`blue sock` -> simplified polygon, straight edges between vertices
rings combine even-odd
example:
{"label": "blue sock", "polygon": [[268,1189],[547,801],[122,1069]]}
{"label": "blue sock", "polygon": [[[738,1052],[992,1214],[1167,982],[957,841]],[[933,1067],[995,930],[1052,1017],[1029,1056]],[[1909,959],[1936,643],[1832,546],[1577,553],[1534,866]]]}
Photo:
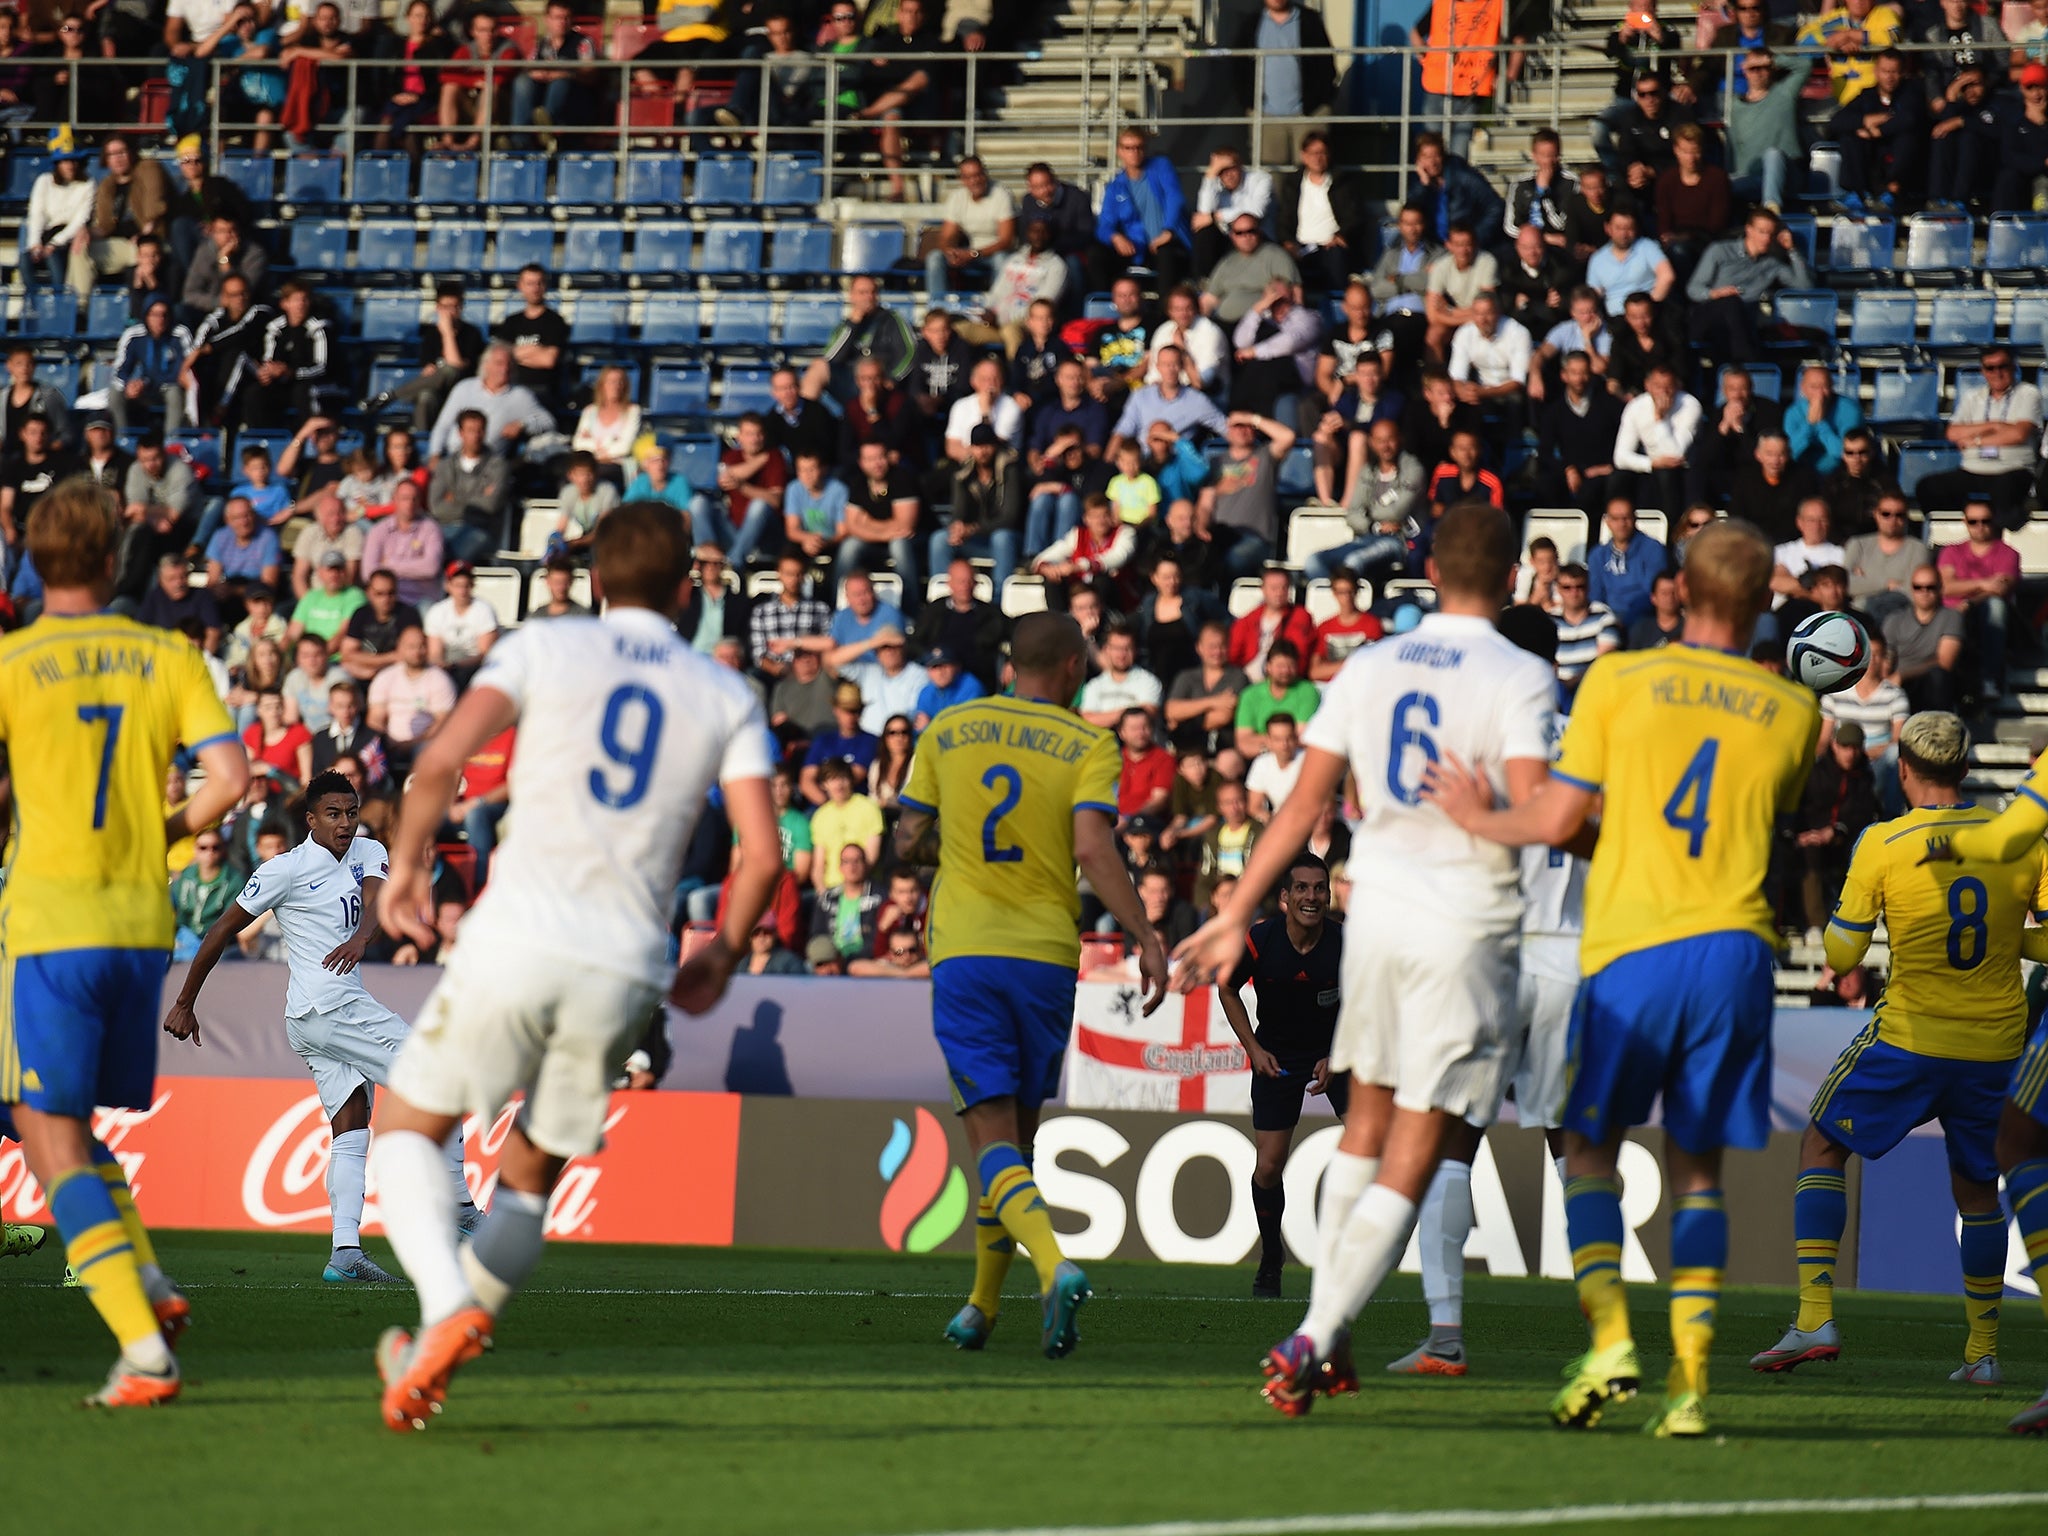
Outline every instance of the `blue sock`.
{"label": "blue sock", "polygon": [[1832,1320],[1832,1295],[1840,1248],[1847,1221],[1846,1174],[1824,1166],[1803,1170],[1796,1181],[1794,1203],[1795,1249],[1799,1281],[1799,1312],[1794,1326],[1811,1333]]}
{"label": "blue sock", "polygon": [[[2048,1159],[2034,1159],[2018,1165],[2005,1173],[2006,1198],[2014,1219],[2018,1222],[2029,1259],[2029,1272],[2039,1281],[2048,1280]],[[2041,1294],[2044,1310],[2048,1310],[2048,1285],[2043,1285]]]}
{"label": "blue sock", "polygon": [[1986,1212],[1961,1212],[1960,1250],[1969,1333],[1964,1356],[1966,1364],[1996,1353],[1999,1313],[2003,1295],[2008,1243],[2007,1222],[2002,1208]]}

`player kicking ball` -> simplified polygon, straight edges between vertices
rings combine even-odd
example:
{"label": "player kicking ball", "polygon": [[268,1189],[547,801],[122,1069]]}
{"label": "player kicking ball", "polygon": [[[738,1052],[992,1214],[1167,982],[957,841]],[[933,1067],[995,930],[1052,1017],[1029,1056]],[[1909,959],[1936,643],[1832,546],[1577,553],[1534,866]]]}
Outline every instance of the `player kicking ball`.
{"label": "player kicking ball", "polygon": [[[373,1085],[384,1086],[409,1026],[364,987],[358,966],[377,931],[375,901],[390,873],[386,849],[359,829],[360,800],[349,779],[329,771],[310,781],[304,799],[308,836],[297,848],[263,863],[209,931],[196,954],[163,1027],[168,1034],[203,1046],[194,1009],[204,984],[234,938],[265,912],[274,912],[288,961],[286,1035],[313,1077],[332,1132],[327,1179],[334,1243],[322,1277],[327,1282],[398,1283],[363,1252],[360,1232],[365,1196]],[[457,1226],[466,1235],[482,1218],[468,1195],[459,1127],[446,1144],[450,1172],[457,1194]]]}
{"label": "player kicking ball", "polygon": [[[1327,864],[1306,851],[1295,856],[1280,897],[1281,914],[1254,925],[1247,933],[1244,956],[1217,993],[1222,1010],[1250,1060],[1252,1114],[1256,1160],[1250,1189],[1260,1231],[1261,1257],[1253,1283],[1254,1297],[1280,1299],[1286,1248],[1282,1230],[1285,1205],[1284,1172],[1306,1095],[1325,1095],[1340,1120],[1348,1102],[1348,1080],[1332,1073],[1329,1057],[1339,1009],[1343,925],[1327,920],[1330,893]],[[1254,987],[1259,1022],[1255,1029],[1240,995],[1247,981]]]}
{"label": "player kicking ball", "polygon": [[1113,733],[1088,725],[1069,707],[1086,671],[1088,645],[1079,625],[1065,614],[1041,613],[1021,618],[1012,639],[1014,697],[975,700],[945,709],[919,739],[896,833],[898,856],[907,864],[937,868],[928,931],[934,1028],[980,1177],[974,1286],[944,1334],[960,1350],[981,1350],[996,1324],[1005,1280],[1019,1244],[1033,1261],[1041,1295],[1041,1352],[1062,1358],[1077,1345],[1077,1311],[1092,1295],[1084,1271],[1063,1256],[1037,1184],[1029,1151],[1044,1101],[1056,1093],[1072,1024],[1079,953],[1077,867],[1138,949],[1148,1015],[1165,996],[1166,956],[1128,876],[1114,836],[1119,746]]}
{"label": "player kicking ball", "polygon": [[[612,1089],[664,993],[690,1014],[706,1011],[721,995],[783,868],[769,782],[773,739],[743,678],[692,650],[672,621],[692,581],[689,524],[674,507],[628,502],[597,524],[594,583],[605,612],[526,627],[496,644],[462,700],[420,755],[392,844],[392,872],[378,903],[385,928],[431,944],[426,854],[470,756],[516,724],[522,733],[509,780],[510,831],[493,858],[491,882],[463,921],[454,955],[397,1058],[372,1154],[385,1229],[421,1303],[419,1327],[387,1330],[377,1346],[384,1424],[398,1432],[421,1430],[442,1406],[453,1372],[491,1346],[500,1314],[542,1257],[547,1200],[569,1160],[599,1150]],[[738,859],[719,937],[676,969],[667,920],[686,849],[714,784],[738,839]],[[442,1144],[467,1111],[491,1121],[516,1093],[525,1100],[506,1139],[491,1210],[468,1241],[460,1241]]]}
{"label": "player kicking ball", "polygon": [[1778,817],[1796,808],[1814,755],[1820,719],[1815,695],[1746,659],[1754,621],[1769,600],[1772,548],[1752,526],[1732,519],[1697,534],[1678,580],[1686,620],[1680,643],[1652,652],[1603,655],[1585,674],[1549,781],[1524,803],[1495,810],[1489,790],[1450,752],[1430,770],[1431,797],[1467,832],[1509,846],[1563,846],[1579,835],[1602,794],[1600,833],[1587,878],[1580,987],[1572,1020],[1572,1077],[1565,1104],[1566,1220],[1580,1302],[1593,1337],[1549,1409],[1559,1425],[1591,1428],[1611,1402],[1634,1395],[1641,1375],[1620,1268],[1625,1233],[1616,1168],[1625,1131],[1647,1122],[1661,1096],[1668,1184],[1672,1190],[1670,1319],[1674,1352],[1664,1408],[1648,1429],[1661,1438],[1705,1435],[1709,1358],[1729,1242],[1720,1178],[1723,1147],[1763,1148],[1769,1136],[1775,928],[1764,886]]}
{"label": "player kicking ball", "polygon": [[1305,731],[1306,758],[1296,787],[1261,837],[1226,908],[1177,949],[1183,991],[1236,970],[1258,902],[1291,861],[1349,768],[1355,773],[1366,815],[1353,841],[1349,868],[1360,889],[1401,890],[1409,920],[1395,939],[1346,925],[1341,1006],[1330,1066],[1352,1076],[1344,1130],[1324,1176],[1310,1308],[1299,1330],[1269,1351],[1263,1363],[1266,1401],[1290,1418],[1308,1413],[1318,1392],[1356,1392],[1348,1326],[1401,1258],[1444,1146],[1457,1123],[1498,1107],[1508,1066],[1521,901],[1514,853],[1466,834],[1421,794],[1425,767],[1452,752],[1477,766],[1491,788],[1517,804],[1535,793],[1548,774],[1554,672],[1498,633],[1494,618],[1510,593],[1518,545],[1506,516],[1486,504],[1454,505],[1438,521],[1428,568],[1440,605],[1413,632],[1352,654]]}

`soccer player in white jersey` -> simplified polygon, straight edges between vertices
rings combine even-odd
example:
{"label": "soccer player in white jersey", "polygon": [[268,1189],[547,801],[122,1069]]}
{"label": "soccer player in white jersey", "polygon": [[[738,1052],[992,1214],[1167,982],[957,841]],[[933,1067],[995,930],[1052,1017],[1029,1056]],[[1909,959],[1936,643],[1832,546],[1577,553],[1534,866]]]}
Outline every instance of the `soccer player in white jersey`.
{"label": "soccer player in white jersey", "polygon": [[[519,630],[494,646],[463,700],[420,754],[392,843],[392,875],[380,897],[384,926],[430,942],[424,850],[452,800],[464,762],[486,742],[517,723],[521,737],[510,778],[510,833],[494,854],[491,882],[462,923],[452,960],[400,1055],[372,1154],[385,1228],[422,1304],[418,1334],[390,1328],[378,1345],[385,1424],[397,1431],[421,1429],[442,1404],[452,1372],[490,1347],[498,1315],[541,1257],[547,1201],[567,1162],[598,1150],[614,1082],[664,993],[685,1012],[702,1013],[720,997],[783,868],[770,785],[770,732],[743,678],[692,650],[670,619],[689,590],[692,548],[686,519],[666,503],[631,502],[605,516],[594,535],[595,590],[607,605],[602,618],[572,617]],[[714,785],[721,789],[739,853],[720,936],[676,969],[668,924],[675,883],[696,822]],[[519,1091],[525,1102],[506,1140],[491,1209],[472,1239],[457,1246],[445,1181],[437,1177],[438,1142],[466,1111],[491,1118]]]}
{"label": "soccer player in white jersey", "polygon": [[[1570,1013],[1577,988],[1587,860],[1579,853],[1534,845],[1521,851],[1521,882],[1525,905],[1521,931],[1513,1066],[1508,1075],[1519,1125],[1542,1128],[1562,1193],[1564,1172],[1560,1123],[1565,1089]],[[1469,1368],[1462,1331],[1464,1251],[1475,1221],[1471,1189],[1472,1163],[1483,1137],[1484,1124],[1468,1121],[1454,1127],[1417,1219],[1417,1236],[1424,1298],[1429,1311],[1429,1334],[1412,1352],[1387,1365],[1390,1374],[1464,1376]],[[1555,662],[1557,630],[1547,613],[1525,604],[1500,615],[1499,631],[1546,662]],[[1566,717],[1558,715],[1553,722],[1552,747],[1561,739]]]}
{"label": "soccer player in white jersey", "polygon": [[[332,1133],[327,1177],[334,1246],[322,1275],[327,1282],[397,1282],[361,1249],[373,1085],[384,1085],[409,1026],[364,987],[358,967],[378,928],[374,902],[390,871],[385,848],[359,830],[359,798],[347,778],[329,771],[309,782],[304,799],[308,836],[297,848],[264,862],[206,935],[163,1026],[174,1038],[200,1038],[194,1007],[209,975],[233,939],[265,912],[274,912],[289,965],[286,1036],[312,1073]],[[455,1226],[467,1233],[482,1219],[471,1201],[463,1170],[460,1128],[447,1137],[446,1157],[456,1199]]]}
{"label": "soccer player in white jersey", "polygon": [[1484,504],[1459,504],[1439,518],[1428,569],[1440,606],[1411,633],[1353,653],[1305,731],[1306,760],[1296,790],[1268,825],[1225,909],[1180,946],[1177,985],[1186,991],[1232,972],[1257,906],[1351,768],[1366,813],[1351,846],[1353,882],[1402,891],[1408,919],[1395,933],[1346,928],[1342,1008],[1329,1064],[1353,1077],[1342,1138],[1324,1176],[1318,1249],[1309,1310],[1300,1330],[1273,1348],[1264,1362],[1266,1400],[1288,1417],[1307,1413],[1318,1391],[1356,1391],[1348,1341],[1349,1323],[1400,1259],[1445,1143],[1458,1121],[1495,1112],[1510,1065],[1521,897],[1516,853],[1468,836],[1421,796],[1423,770],[1446,752],[1478,765],[1500,797],[1520,803],[1547,777],[1555,679],[1551,669],[1498,634],[1494,619],[1511,591],[1517,544],[1506,516]]}

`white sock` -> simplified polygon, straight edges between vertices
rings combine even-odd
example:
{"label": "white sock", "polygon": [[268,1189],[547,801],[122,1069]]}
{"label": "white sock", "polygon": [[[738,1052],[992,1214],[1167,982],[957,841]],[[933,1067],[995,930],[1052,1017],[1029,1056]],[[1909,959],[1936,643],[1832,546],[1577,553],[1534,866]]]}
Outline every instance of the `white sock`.
{"label": "white sock", "polygon": [[1417,1212],[1415,1203],[1392,1189],[1376,1183],[1369,1186],[1351,1211],[1327,1276],[1319,1269],[1308,1315],[1300,1331],[1308,1336],[1319,1356],[1325,1353],[1399,1261],[1414,1225]]}
{"label": "white sock", "polygon": [[445,1145],[458,1208],[472,1206],[474,1202],[465,1171],[463,1128],[458,1124]]}
{"label": "white sock", "polygon": [[373,1145],[383,1222],[400,1264],[415,1285],[420,1300],[423,1326],[434,1326],[473,1301],[456,1253],[455,1204],[443,1149],[418,1132],[400,1130],[380,1134]]}
{"label": "white sock", "polygon": [[1348,1214],[1376,1175],[1379,1159],[1334,1151],[1323,1175],[1317,1225],[1317,1254],[1311,1276],[1310,1311],[1314,1312],[1317,1300],[1335,1280],[1337,1253]]}
{"label": "white sock", "polygon": [[161,1376],[176,1372],[175,1359],[162,1336],[158,1333],[149,1335],[123,1347],[121,1353],[123,1360],[136,1370],[153,1375]]}
{"label": "white sock", "polygon": [[461,1267],[470,1289],[481,1305],[496,1317],[537,1264],[544,1248],[543,1227],[547,1197],[499,1185],[487,1216],[470,1241],[460,1248]]}
{"label": "white sock", "polygon": [[1441,1163],[1426,1193],[1419,1217],[1419,1242],[1424,1293],[1432,1329],[1461,1327],[1465,1245],[1473,1224],[1470,1163],[1447,1160]]}
{"label": "white sock", "polygon": [[360,1227],[364,1205],[370,1132],[367,1128],[333,1135],[327,1174],[333,1232],[333,1245],[336,1249],[361,1248]]}
{"label": "white sock", "polygon": [[1568,1181],[1567,1163],[1564,1155],[1558,1154],[1551,1159],[1558,1178],[1560,1190],[1564,1188]]}

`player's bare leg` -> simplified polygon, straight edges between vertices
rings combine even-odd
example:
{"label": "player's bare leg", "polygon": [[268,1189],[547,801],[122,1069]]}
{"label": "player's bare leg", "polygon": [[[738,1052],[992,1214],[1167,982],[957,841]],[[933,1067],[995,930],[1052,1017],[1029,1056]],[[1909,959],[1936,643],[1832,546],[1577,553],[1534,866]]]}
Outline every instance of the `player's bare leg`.
{"label": "player's bare leg", "polygon": [[1464,1249],[1474,1223],[1471,1189],[1471,1168],[1485,1133],[1463,1120],[1450,1127],[1438,1166],[1422,1202],[1417,1224],[1424,1296],[1429,1312],[1429,1334],[1413,1351],[1386,1366],[1391,1374],[1461,1377],[1468,1369],[1462,1331]]}
{"label": "player's bare leg", "polygon": [[998,1229],[1012,1245],[1023,1247],[1039,1276],[1042,1309],[1041,1348],[1048,1358],[1064,1358],[1078,1343],[1077,1313],[1093,1295],[1082,1269],[1062,1254],[1034,1178],[1027,1152],[1041,1116],[1038,1107],[1022,1105],[1013,1095],[981,1101],[963,1111],[962,1122],[981,1177],[982,1193],[977,1212],[977,1233],[990,1239],[987,1252],[978,1241],[976,1292],[948,1327],[946,1336],[960,1348],[980,1348],[994,1322],[992,1310],[1008,1263],[995,1248]]}
{"label": "player's bare leg", "polygon": [[[2005,1177],[2006,1195],[2029,1255],[2030,1271],[2038,1282],[2048,1282],[2048,1128],[2009,1098],[2003,1107],[1996,1144],[1997,1159]],[[2008,1422],[2010,1431],[2020,1434],[2048,1434],[2048,1390],[2039,1399]],[[2042,1289],[2044,1309],[2048,1309],[2048,1283]],[[2022,1059],[2023,1065],[2033,1058],[2032,1050]],[[2020,1093],[2022,1086],[2016,1079],[2014,1094]]]}

